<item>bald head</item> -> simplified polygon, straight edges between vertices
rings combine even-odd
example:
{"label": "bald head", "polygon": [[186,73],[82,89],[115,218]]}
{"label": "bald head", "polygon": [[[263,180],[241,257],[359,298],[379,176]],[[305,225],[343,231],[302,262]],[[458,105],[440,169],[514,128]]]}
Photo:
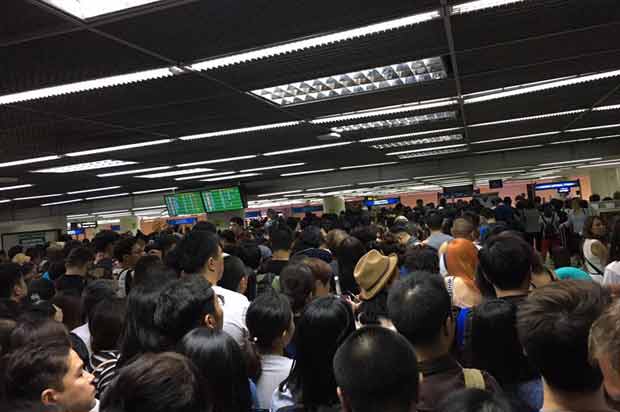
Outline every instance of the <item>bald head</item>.
{"label": "bald head", "polygon": [[464,218],[459,218],[454,220],[451,232],[455,238],[461,238],[471,240],[473,240],[473,236],[474,226],[470,221]]}

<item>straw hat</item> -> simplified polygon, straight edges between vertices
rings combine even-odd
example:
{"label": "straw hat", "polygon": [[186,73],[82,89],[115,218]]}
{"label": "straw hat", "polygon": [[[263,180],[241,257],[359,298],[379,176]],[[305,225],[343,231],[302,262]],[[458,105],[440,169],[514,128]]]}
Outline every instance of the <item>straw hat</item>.
{"label": "straw hat", "polygon": [[361,290],[360,294],[360,298],[364,300],[370,300],[383,289],[398,272],[398,257],[395,255],[386,256],[375,250],[371,250],[359,260],[354,270],[354,277]]}

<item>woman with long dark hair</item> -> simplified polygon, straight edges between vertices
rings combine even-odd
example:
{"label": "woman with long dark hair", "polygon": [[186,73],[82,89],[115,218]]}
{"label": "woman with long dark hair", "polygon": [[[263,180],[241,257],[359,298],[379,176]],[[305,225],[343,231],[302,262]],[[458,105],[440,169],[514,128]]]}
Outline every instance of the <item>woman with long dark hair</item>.
{"label": "woman with long dark hair", "polygon": [[609,254],[605,237],[607,233],[607,228],[602,218],[597,216],[591,216],[586,219],[583,231],[584,240],[582,248],[584,260],[585,268],[589,275],[597,282],[602,283],[604,274],[605,264],[607,263]]}
{"label": "woman with long dark hair", "polygon": [[366,254],[367,250],[361,241],[355,237],[351,236],[342,241],[335,252],[338,261],[339,271],[338,275],[342,294],[350,293],[356,295],[360,292],[359,287],[354,278],[354,270],[359,260]]}
{"label": "woman with long dark hair", "polygon": [[336,389],[337,385],[333,373],[333,358],[338,347],[355,329],[355,321],[350,306],[341,299],[334,297],[323,297],[315,300],[307,306],[297,328],[297,356],[294,366],[286,380],[280,384],[273,396],[271,408],[274,412],[285,406],[298,405],[307,411],[324,410],[331,407],[339,411]]}
{"label": "woman with long dark hair", "polygon": [[210,397],[214,406],[213,412],[248,412],[252,405],[252,399],[250,385],[243,356],[238,344],[227,334],[208,328],[199,328],[191,331],[184,336],[179,346],[179,351],[190,359],[205,379],[210,391]]}

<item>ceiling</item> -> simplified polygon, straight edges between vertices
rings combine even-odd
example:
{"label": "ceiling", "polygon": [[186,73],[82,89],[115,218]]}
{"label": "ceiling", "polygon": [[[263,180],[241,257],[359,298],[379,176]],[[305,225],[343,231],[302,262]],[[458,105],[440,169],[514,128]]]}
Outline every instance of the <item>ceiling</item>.
{"label": "ceiling", "polygon": [[[620,72],[620,18],[620,5],[617,0],[547,0],[477,1],[473,5],[511,3],[460,13],[456,1],[437,0],[329,1],[296,2],[280,0],[166,1],[82,21],[39,0],[5,0],[0,3],[0,180],[4,186],[31,184],[23,189],[0,190],[0,200],[56,194],[44,199],[11,200],[0,207],[25,208],[46,203],[172,187],[186,189],[243,183],[251,195],[354,184],[375,188],[383,180],[408,179],[418,187],[440,183],[456,173],[478,174],[518,168],[529,171],[505,173],[516,179],[537,177],[530,169],[546,163],[586,159],[593,163],[620,157]],[[249,92],[256,90],[440,56],[445,77],[283,107]],[[34,99],[21,99],[19,93],[162,68],[164,77]],[[199,179],[173,180],[177,177],[137,178],[145,172],[98,178],[96,174],[169,167],[163,171],[183,171],[194,168],[214,169],[184,176],[229,172],[300,163],[304,165],[250,172],[258,175],[206,182]],[[572,84],[555,83],[550,87],[524,88],[508,97],[480,97],[474,93],[577,75],[591,75]],[[31,173],[35,170],[102,160],[122,160],[136,163],[126,166],[67,173]],[[291,43],[366,27],[369,33],[350,31],[346,38],[308,47],[294,48]],[[416,102],[422,105],[328,121],[316,118]],[[242,53],[278,45],[285,51],[245,60]],[[268,156],[264,153],[336,143],[340,146]],[[190,166],[177,165],[250,155],[259,155],[241,160]],[[418,23],[399,25],[397,19],[415,15],[432,16]],[[16,165],[4,163],[58,155],[59,159]],[[118,188],[73,196],[66,192],[119,186]],[[323,141],[316,137],[345,128],[335,140]],[[71,156],[65,154],[109,147],[108,152]],[[163,140],[167,143],[123,149],[122,146]],[[291,176],[281,174],[328,169],[321,173]],[[260,130],[243,128],[275,124],[281,126]],[[392,119],[390,128],[370,127]],[[388,29],[370,25],[392,21]],[[347,170],[340,167],[385,164]],[[232,57],[227,63],[216,64],[219,57]],[[347,129],[363,122],[367,128]],[[401,155],[388,153],[423,149]],[[399,135],[392,139],[361,141]],[[448,174],[437,180],[429,175]],[[393,120],[416,117],[411,122]],[[185,137],[206,134],[190,141]]]}

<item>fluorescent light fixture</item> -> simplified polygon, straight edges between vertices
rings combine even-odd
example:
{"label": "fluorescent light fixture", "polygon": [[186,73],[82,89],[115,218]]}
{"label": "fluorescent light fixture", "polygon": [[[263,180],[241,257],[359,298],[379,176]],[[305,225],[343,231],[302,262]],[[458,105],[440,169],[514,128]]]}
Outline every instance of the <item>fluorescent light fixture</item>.
{"label": "fluorescent light fixture", "polygon": [[165,188],[153,189],[137,191],[132,192],[133,195],[142,194],[153,193],[160,192],[173,191],[178,189],[178,187],[169,187]]}
{"label": "fluorescent light fixture", "polygon": [[87,213],[82,213],[84,214],[67,215],[66,217],[71,219],[72,218],[81,218],[91,216],[91,214]]}
{"label": "fluorescent light fixture", "polygon": [[225,172],[221,172],[208,174],[204,174],[192,176],[186,176],[173,179],[176,181],[193,180],[207,178],[221,176],[230,175],[236,173],[235,171],[229,171]]}
{"label": "fluorescent light fixture", "polygon": [[267,58],[311,48],[323,46],[344,41],[382,33],[388,31],[411,26],[432,20],[440,18],[440,14],[438,10],[417,14],[407,16],[364,26],[356,28],[289,42],[254,50],[211,59],[191,65],[191,69],[196,70],[210,70],[221,67]]}
{"label": "fluorescent light fixture", "polygon": [[282,106],[292,105],[347,96],[435,80],[447,78],[446,69],[440,56],[420,60],[410,61],[353,72],[334,75],[318,78],[251,91],[255,95]]}
{"label": "fluorescent light fixture", "polygon": [[106,173],[102,174],[98,174],[97,177],[108,177],[125,175],[141,173],[153,171],[165,170],[170,169],[173,167],[171,166],[158,166],[160,167],[155,167],[139,169],[126,170],[122,171]]}
{"label": "fluorescent light fixture", "polygon": [[293,163],[280,165],[270,166],[261,167],[250,169],[241,170],[240,172],[242,173],[260,171],[278,169],[292,167],[296,167],[305,165],[307,163],[301,162],[299,163]]}
{"label": "fluorescent light fixture", "polygon": [[166,208],[166,205],[158,205],[154,206],[138,207],[131,208],[133,209],[131,210],[142,210],[159,209]]}
{"label": "fluorescent light fixture", "polygon": [[74,157],[94,154],[110,152],[114,151],[131,149],[135,148],[144,147],[163,144],[172,142],[174,139],[162,139],[158,140],[150,141],[145,142],[130,144],[101,148],[82,151],[68,153],[64,156]]}
{"label": "fluorescent light fixture", "polygon": [[609,163],[603,163],[593,164],[587,165],[577,166],[577,168],[582,168],[601,167],[620,166],[620,162],[613,162]]}
{"label": "fluorescent light fixture", "polygon": [[67,194],[71,194],[69,195],[76,194],[85,193],[101,191],[117,189],[121,187],[122,186],[109,186],[111,187],[106,187],[89,189],[74,191],[67,192]]}
{"label": "fluorescent light fixture", "polygon": [[60,173],[58,174],[100,169],[107,168],[118,167],[128,165],[136,164],[138,163],[133,161],[113,160],[99,160],[101,161],[96,161],[62,166],[36,170],[32,171],[34,173]]}
{"label": "fluorescent light fixture", "polygon": [[327,172],[331,172],[337,170],[334,168],[328,168],[326,169],[310,170],[298,172],[280,174],[280,176],[284,177],[289,176],[293,176],[311,174],[323,173]]}
{"label": "fluorescent light fixture", "polygon": [[298,125],[302,122],[298,121],[291,121],[289,122],[284,122],[269,124],[248,127],[233,129],[211,132],[197,134],[184,136],[179,137],[180,140],[187,141],[205,138],[223,136],[246,133],[258,131],[269,130],[271,129],[289,127]]}
{"label": "fluorescent light fixture", "polygon": [[42,0],[45,2],[67,13],[84,20],[102,15],[116,12],[157,2],[162,0],[107,0],[103,1],[99,0]]}
{"label": "fluorescent light fixture", "polygon": [[140,178],[154,179],[155,178],[169,177],[183,175],[193,174],[212,171],[214,169],[204,168],[193,168],[191,169],[177,170],[165,172],[134,176]]}
{"label": "fluorescent light fixture", "polygon": [[49,155],[51,156],[46,156],[34,158],[19,160],[7,162],[0,163],[0,167],[6,167],[22,165],[47,161],[55,160],[60,158],[60,156],[56,155]]}
{"label": "fluorescent light fixture", "polygon": [[354,143],[350,141],[345,141],[347,142],[342,142],[327,144],[311,146],[301,147],[297,148],[277,151],[265,153],[262,155],[267,156],[271,156],[284,154],[302,152],[322,149],[347,145]]}
{"label": "fluorescent light fixture", "polygon": [[11,201],[10,199],[2,199],[1,201],[0,199],[0,204],[12,202]]}
{"label": "fluorescent light fixture", "polygon": [[258,157],[258,155],[243,155],[245,156],[240,156],[225,158],[201,161],[189,163],[179,164],[175,167],[185,167],[202,165],[219,163],[235,161],[240,160],[250,159]]}
{"label": "fluorescent light fixture", "polygon": [[257,195],[257,197],[266,197],[280,195],[287,195],[291,194],[298,193],[302,192],[301,188],[300,190],[295,190],[280,192],[271,193],[261,194]]}
{"label": "fluorescent light fixture", "polygon": [[56,197],[65,195],[62,193],[58,193],[60,194],[55,194],[41,195],[25,197],[20,197],[12,199],[13,200],[15,201],[26,200],[38,199]]}
{"label": "fluorescent light fixture", "polygon": [[602,160],[602,157],[598,157],[596,158],[591,158],[575,160],[567,161],[556,162],[546,163],[539,164],[539,166],[550,166],[568,164],[576,163],[589,162],[595,161]]}
{"label": "fluorescent light fixture", "polygon": [[341,170],[346,170],[371,167],[376,167],[389,165],[398,164],[398,162],[394,161],[390,162],[386,162],[369,164],[357,165],[349,166],[345,166],[338,168]]}
{"label": "fluorescent light fixture", "polygon": [[390,115],[415,111],[434,108],[454,105],[458,103],[455,99],[449,98],[445,98],[443,99],[439,99],[409,103],[405,104],[369,109],[320,117],[312,120],[311,123],[316,124],[321,124],[339,122],[365,118]]}
{"label": "fluorescent light fixture", "polygon": [[261,175],[261,173],[247,173],[243,174],[239,174],[227,176],[217,177],[205,179],[200,180],[202,181],[209,182],[227,180],[231,180],[244,178],[256,176]]}
{"label": "fluorescent light fixture", "polygon": [[456,111],[444,111],[446,112],[441,112],[425,114],[393,119],[380,120],[342,126],[332,128],[331,130],[337,132],[347,132],[368,129],[375,129],[399,127],[413,126],[423,123],[443,120],[456,119]]}
{"label": "fluorescent light fixture", "polygon": [[80,202],[84,200],[84,199],[79,198],[81,199],[73,199],[62,201],[47,203],[42,204],[40,205],[44,207],[46,206],[50,206],[66,204]]}
{"label": "fluorescent light fixture", "polygon": [[611,124],[605,125],[595,126],[580,128],[566,130],[566,132],[576,132],[594,130],[604,129],[609,128],[620,127],[620,123],[616,124]]}
{"label": "fluorescent light fixture", "polygon": [[561,133],[560,131],[554,131],[550,132],[546,132],[530,134],[509,137],[492,139],[476,141],[471,142],[472,145],[475,145],[488,143],[506,141],[524,139],[543,136],[553,135]]}
{"label": "fluorescent light fixture", "polygon": [[523,117],[507,119],[496,121],[480,123],[469,125],[467,126],[470,128],[480,127],[494,125],[510,123],[525,121],[542,119],[552,117],[563,116],[584,113],[588,111],[588,109],[578,109],[576,110],[571,110],[567,111],[535,115]]}
{"label": "fluorescent light fixture", "polygon": [[0,191],[12,190],[26,188],[33,187],[33,184],[24,184],[20,185],[17,185],[0,187]]}
{"label": "fluorescent light fixture", "polygon": [[440,155],[451,154],[460,152],[464,152],[468,150],[467,148],[451,148],[445,149],[439,149],[431,151],[416,153],[410,153],[397,156],[400,159],[407,159],[423,157],[437,156]]}
{"label": "fluorescent light fixture", "polygon": [[515,147],[510,148],[498,149],[497,149],[482,151],[478,151],[474,153],[476,154],[483,154],[501,152],[510,151],[521,150],[526,149],[543,147],[545,145],[540,144],[536,145],[532,145]]}
{"label": "fluorescent light fixture", "polygon": [[452,6],[451,11],[452,14],[462,14],[469,13],[489,8],[496,7],[504,6],[512,4],[519,3],[523,2],[525,0],[477,0],[463,3]]}
{"label": "fluorescent light fixture", "polygon": [[468,174],[468,172],[458,172],[454,173],[451,173],[435,175],[423,176],[417,176],[414,178],[419,179],[435,178],[446,177],[450,177]]}
{"label": "fluorescent light fixture", "polygon": [[409,133],[394,135],[363,139],[359,140],[360,143],[366,143],[384,140],[390,140],[408,137],[411,137],[431,134],[448,132],[461,130],[460,126],[455,128],[450,128],[435,130],[426,131]]}
{"label": "fluorescent light fixture", "polygon": [[131,216],[133,214],[130,212],[127,212],[123,213],[105,214],[99,215],[99,217],[103,219],[107,219],[111,218],[127,216]]}
{"label": "fluorescent light fixture", "polygon": [[522,169],[519,170],[511,170],[492,172],[485,172],[477,174],[475,174],[475,177],[491,176],[495,175],[499,175],[517,173],[522,173],[526,171]]}
{"label": "fluorescent light fixture", "polygon": [[91,200],[102,199],[118,197],[127,196],[131,194],[127,192],[123,193],[119,193],[115,194],[105,195],[90,197],[85,198],[85,200]]}
{"label": "fluorescent light fixture", "polygon": [[144,81],[154,79],[172,76],[175,70],[180,70],[177,68],[171,68],[166,67],[149,70],[95,79],[55,86],[48,87],[0,96],[0,105],[3,105],[69,94],[98,89]]}
{"label": "fluorescent light fixture", "polygon": [[573,143],[587,141],[593,140],[593,138],[585,138],[581,139],[575,139],[559,141],[548,143],[551,145],[555,145]]}
{"label": "fluorescent light fixture", "polygon": [[463,139],[462,134],[456,134],[452,135],[448,135],[432,137],[423,138],[419,139],[407,140],[395,142],[372,145],[370,147],[377,149],[383,149],[399,147],[417,145],[432,144],[439,143],[443,143],[453,141],[459,141]]}
{"label": "fluorescent light fixture", "polygon": [[570,76],[558,79],[551,79],[549,80],[512,86],[494,90],[480,92],[464,95],[464,103],[475,103],[509,97],[546,90],[599,80],[620,76],[620,70],[611,71],[602,72],[591,74]]}
{"label": "fluorescent light fixture", "polygon": [[343,185],[339,185],[324,187],[314,188],[310,188],[304,190],[307,192],[318,192],[324,190],[328,190],[332,189],[343,188],[353,186],[350,184],[347,184]]}
{"label": "fluorescent light fixture", "polygon": [[609,135],[597,137],[594,138],[594,140],[600,140],[614,138],[620,137],[620,134],[615,134],[613,135]]}
{"label": "fluorescent light fixture", "polygon": [[411,180],[408,178],[400,178],[398,179],[393,179],[376,181],[368,182],[361,182],[357,184],[359,185],[363,185],[382,184],[386,183],[399,182]]}
{"label": "fluorescent light fixture", "polygon": [[122,213],[129,212],[129,209],[123,209],[121,210],[115,210],[105,211],[95,212],[91,214],[99,216],[102,215],[118,213]]}
{"label": "fluorescent light fixture", "polygon": [[386,154],[389,156],[405,154],[416,153],[427,152],[437,150],[456,148],[464,147],[467,145],[465,144],[456,144],[454,145],[450,145],[439,147],[433,147],[417,149],[408,150],[388,153]]}

